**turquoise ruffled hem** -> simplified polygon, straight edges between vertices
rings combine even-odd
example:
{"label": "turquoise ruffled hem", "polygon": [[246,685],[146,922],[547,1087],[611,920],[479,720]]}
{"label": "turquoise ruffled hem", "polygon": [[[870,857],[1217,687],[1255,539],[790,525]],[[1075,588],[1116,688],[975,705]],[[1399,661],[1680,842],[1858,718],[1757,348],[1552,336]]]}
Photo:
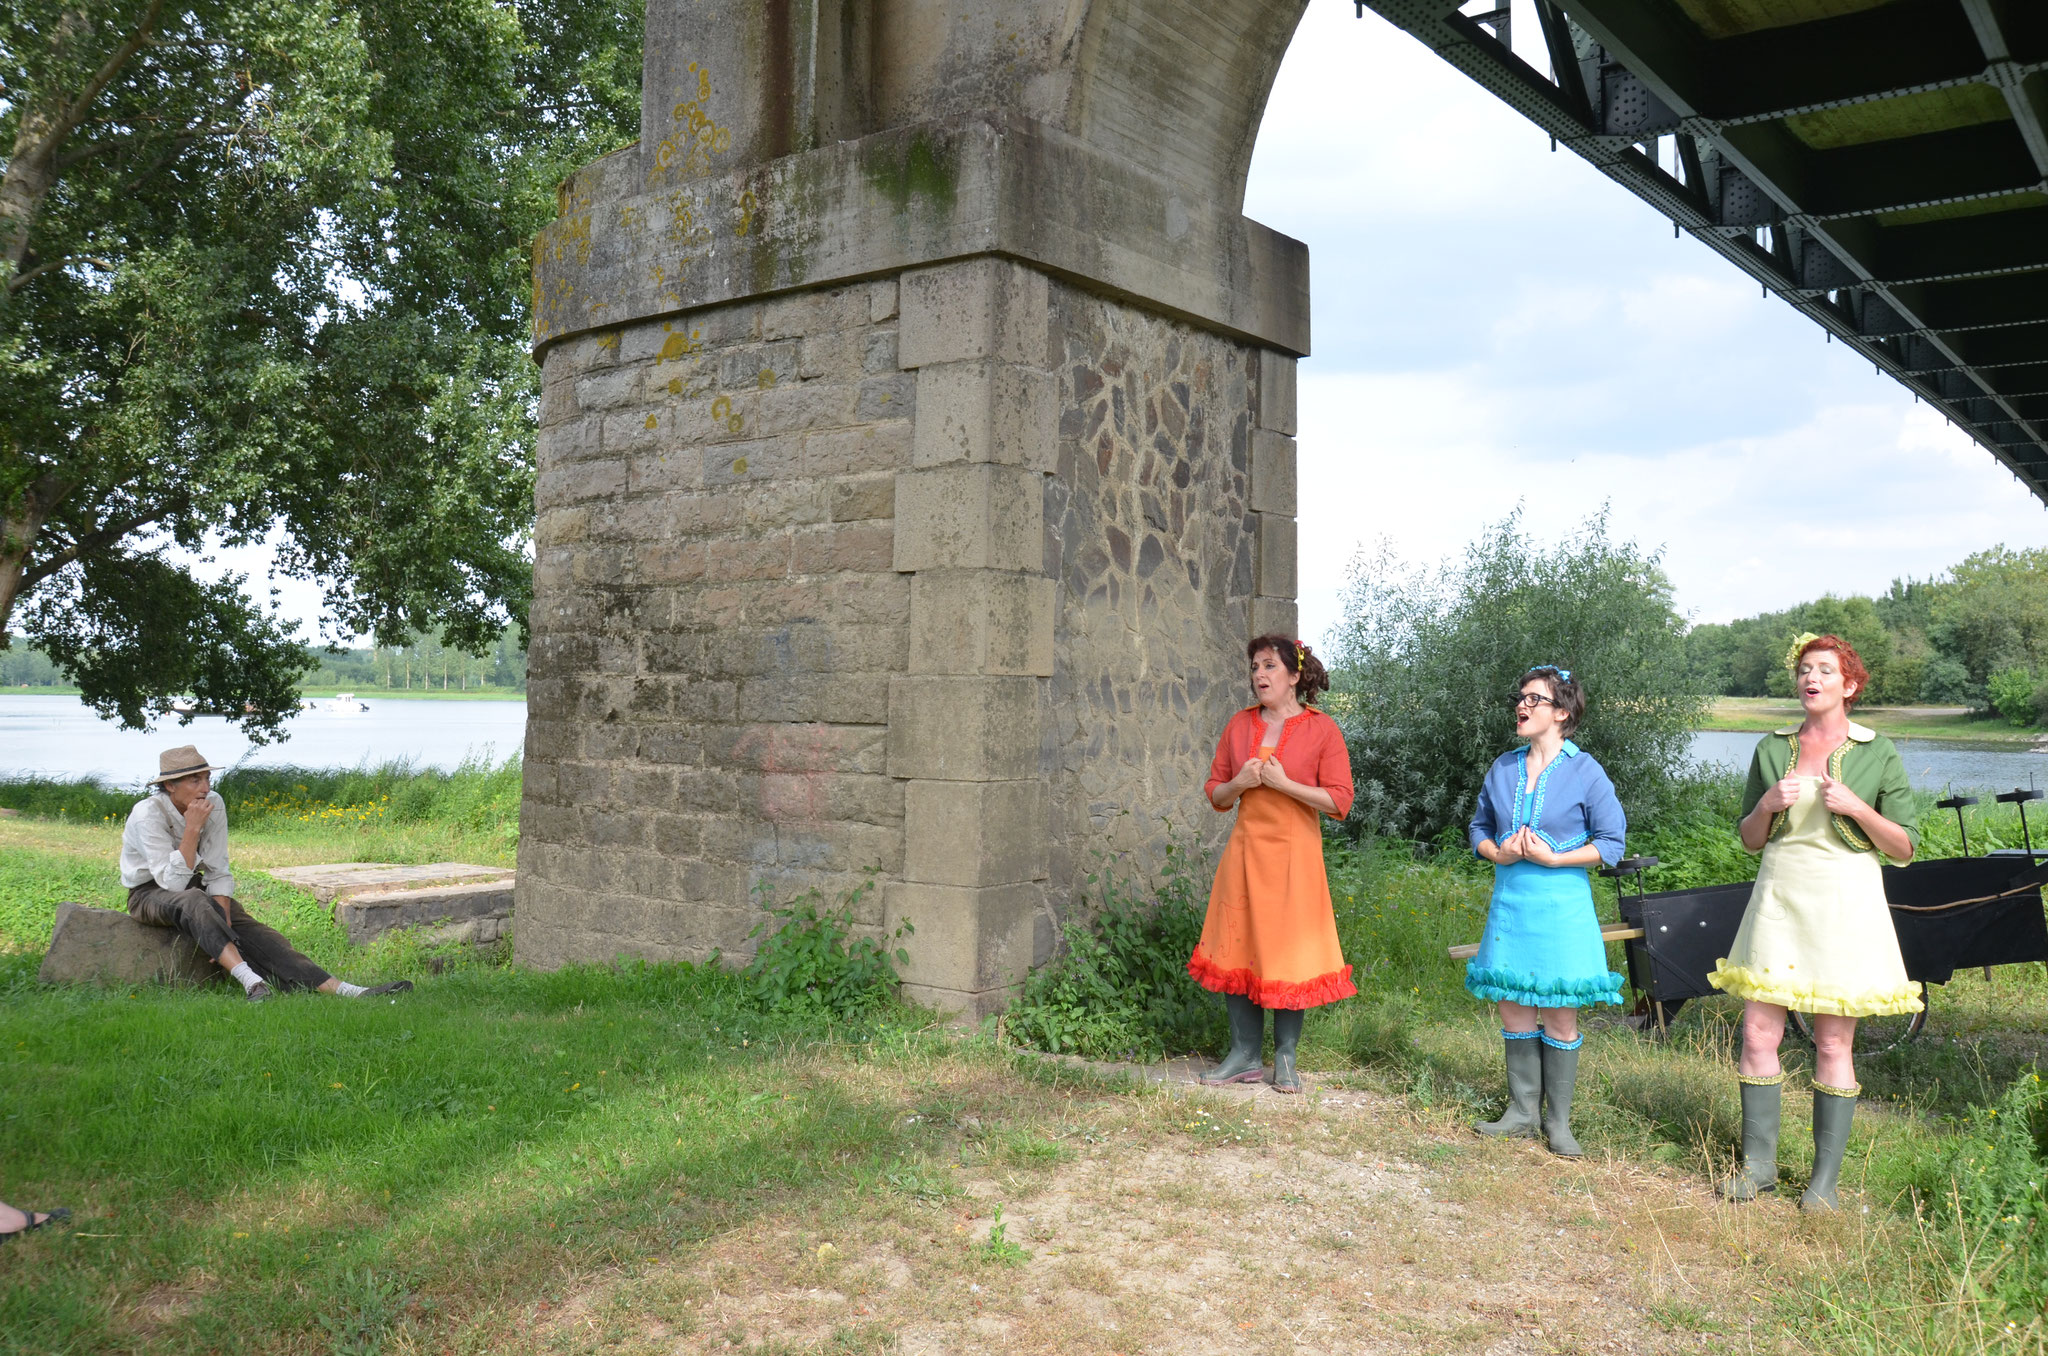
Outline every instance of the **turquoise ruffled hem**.
{"label": "turquoise ruffled hem", "polygon": [[1623,976],[1617,972],[1607,972],[1600,976],[1578,980],[1547,979],[1534,974],[1493,968],[1481,968],[1468,964],[1464,985],[1472,995],[1486,1001],[1505,1001],[1533,1007],[1548,1008],[1582,1007],[1602,1004],[1621,1006]]}

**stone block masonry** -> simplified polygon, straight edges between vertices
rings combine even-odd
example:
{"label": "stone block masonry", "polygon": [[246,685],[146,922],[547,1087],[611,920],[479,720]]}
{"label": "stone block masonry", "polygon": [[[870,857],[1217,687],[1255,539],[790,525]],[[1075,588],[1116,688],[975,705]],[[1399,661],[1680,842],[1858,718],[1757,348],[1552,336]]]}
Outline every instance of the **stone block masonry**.
{"label": "stone block masonry", "polygon": [[857,922],[878,933],[910,922],[908,995],[974,1017],[998,1008],[1080,908],[1102,854],[1131,850],[1148,867],[1171,821],[1216,833],[1201,790],[1216,732],[1245,696],[1243,645],[1252,633],[1296,626],[1294,361],[1308,346],[1306,251],[1236,212],[1264,94],[1301,10],[1300,0],[1235,0],[1164,10],[1154,0],[773,7],[728,0],[649,0],[643,139],[574,175],[535,250],[536,354],[542,365],[528,727],[514,950],[522,964],[746,956],[763,909],[812,888],[836,896],[871,880]]}
{"label": "stone block masonry", "polygon": [[1242,699],[1242,646],[1256,621],[1291,623],[1293,464],[1291,383],[1271,376],[1293,359],[1073,285],[1011,260],[987,256],[766,303],[742,303],[579,338],[550,350],[538,511],[528,754],[515,945],[521,961],[544,966],[630,954],[675,959],[746,955],[763,907],[813,888],[835,896],[876,875],[861,922],[879,930],[912,923],[910,995],[963,1012],[990,1011],[1051,948],[1101,850],[1157,850],[1169,819],[1211,833],[1200,790],[1215,732]]}
{"label": "stone block masonry", "polygon": [[[744,953],[762,901],[782,902],[806,889],[847,892],[871,869],[893,878],[901,867],[904,789],[885,767],[892,678],[908,667],[911,581],[895,567],[898,480],[910,462],[918,383],[897,365],[897,283],[888,279],[690,313],[575,339],[548,355],[536,509],[536,579],[516,946],[522,961],[546,966],[625,953],[675,959]],[[881,923],[881,894],[871,891],[864,923]]]}

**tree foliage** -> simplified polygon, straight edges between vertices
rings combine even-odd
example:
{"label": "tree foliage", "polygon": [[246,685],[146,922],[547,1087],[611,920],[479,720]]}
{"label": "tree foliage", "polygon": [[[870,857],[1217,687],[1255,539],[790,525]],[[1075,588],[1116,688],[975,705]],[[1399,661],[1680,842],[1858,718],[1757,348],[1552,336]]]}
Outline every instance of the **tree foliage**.
{"label": "tree foliage", "polygon": [[198,0],[9,0],[0,11],[0,147],[10,148],[0,180],[0,642],[15,631],[52,656],[100,708],[135,724],[185,690],[264,733],[282,718],[305,653],[236,582],[200,585],[180,562],[211,540],[235,546],[279,534],[281,569],[322,583],[331,626],[393,644],[429,628],[478,653],[525,617],[535,375],[527,358],[526,242],[554,213],[553,187],[568,170],[636,135],[640,0]]}
{"label": "tree foliage", "polygon": [[1705,712],[1686,671],[1683,621],[1674,610],[1660,555],[1610,538],[1603,509],[1563,542],[1546,546],[1525,532],[1519,511],[1487,531],[1460,559],[1433,570],[1406,570],[1386,552],[1353,561],[1336,642],[1333,708],[1346,732],[1358,788],[1353,823],[1374,832],[1424,840],[1468,822],[1484,771],[1514,740],[1507,699],[1520,675],[1534,664],[1553,663],[1571,670],[1584,686],[1587,705],[1578,740],[1606,766],[1631,817],[1652,815],[1687,751],[1689,733]]}
{"label": "tree foliage", "polygon": [[[1857,648],[1873,675],[1866,699],[1879,704],[1913,703],[1965,704],[2011,717],[2022,708],[2016,674],[2034,681],[2031,690],[2048,697],[2048,639],[2048,550],[2013,551],[2001,546],[1969,556],[1944,576],[1929,580],[1898,580],[1879,598],[1827,596],[1786,610],[1694,628],[1687,638],[1688,665],[1699,691],[1736,696],[1786,696],[1791,690],[1782,659],[1792,637],[1803,631],[1840,634]],[[2006,674],[1995,693],[1992,678]]]}

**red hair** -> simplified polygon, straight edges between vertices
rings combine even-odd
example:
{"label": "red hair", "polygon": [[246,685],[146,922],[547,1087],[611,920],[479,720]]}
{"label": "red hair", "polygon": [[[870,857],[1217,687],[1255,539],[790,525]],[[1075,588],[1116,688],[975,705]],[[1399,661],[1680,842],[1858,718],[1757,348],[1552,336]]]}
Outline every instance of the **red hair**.
{"label": "red hair", "polygon": [[1816,649],[1837,653],[1841,673],[1846,683],[1853,683],[1856,690],[1845,695],[1844,708],[1852,708],[1868,689],[1870,676],[1867,668],[1854,647],[1837,635],[1827,633],[1805,643],[1793,658],[1792,669],[1796,683],[1798,663]]}

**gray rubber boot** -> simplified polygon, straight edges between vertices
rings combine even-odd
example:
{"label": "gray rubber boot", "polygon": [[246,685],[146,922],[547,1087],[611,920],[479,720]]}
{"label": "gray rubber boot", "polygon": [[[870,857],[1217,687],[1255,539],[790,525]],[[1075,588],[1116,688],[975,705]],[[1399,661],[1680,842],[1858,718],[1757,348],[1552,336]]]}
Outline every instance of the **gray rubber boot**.
{"label": "gray rubber boot", "polygon": [[1778,1180],[1777,1148],[1780,1134],[1783,1078],[1781,1074],[1775,1081],[1762,1084],[1741,1082],[1743,1166],[1717,1184],[1717,1193],[1725,1199],[1736,1202],[1754,1201],[1760,1193],[1775,1191]]}
{"label": "gray rubber boot", "polygon": [[1483,1137],[1536,1138],[1539,1130],[1539,1112],[1543,1076],[1540,1037],[1533,1034],[1523,1038],[1504,1038],[1508,1094],[1507,1107],[1502,1117],[1495,1121],[1475,1123],[1471,1128]]}
{"label": "gray rubber boot", "polygon": [[1198,1082],[1211,1086],[1258,1080],[1263,1077],[1264,1012],[1245,995],[1226,995],[1226,1006],[1231,1034],[1231,1046],[1221,1063],[1201,1075]]}
{"label": "gray rubber boot", "polygon": [[1815,1084],[1813,1092],[1813,1136],[1815,1144],[1815,1162],[1810,1182],[1799,1203],[1801,1211],[1834,1211],[1839,1209],[1837,1186],[1850,1134],[1859,1089],[1841,1093]]}
{"label": "gray rubber boot", "polygon": [[1275,1009],[1273,1015],[1275,1055],[1272,1085],[1276,1092],[1295,1094],[1302,1092],[1302,1085],[1295,1068],[1295,1054],[1305,1015],[1303,1010]]}
{"label": "gray rubber boot", "polygon": [[1539,1038],[1544,1106],[1542,1125],[1547,1145],[1555,1155],[1570,1158],[1583,1157],[1583,1152],[1570,1130],[1570,1111],[1583,1035],[1569,1048],[1561,1048]]}

